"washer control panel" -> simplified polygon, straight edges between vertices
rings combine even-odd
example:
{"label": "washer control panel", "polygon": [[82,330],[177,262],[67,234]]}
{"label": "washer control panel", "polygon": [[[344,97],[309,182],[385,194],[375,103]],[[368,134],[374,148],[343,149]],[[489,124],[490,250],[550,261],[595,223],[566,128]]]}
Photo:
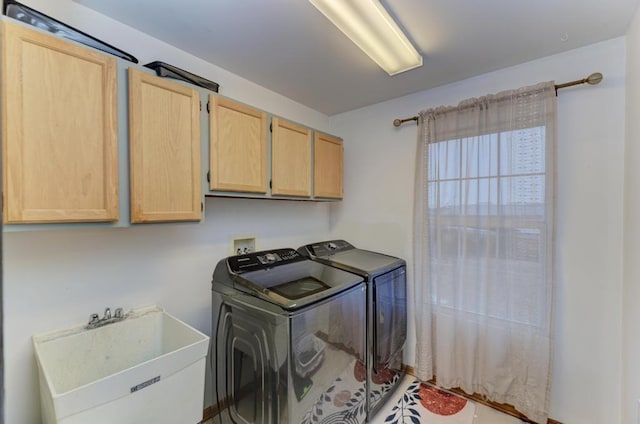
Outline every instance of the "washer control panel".
{"label": "washer control panel", "polygon": [[287,248],[288,249],[279,249],[268,251],[253,252],[248,254],[240,255],[227,258],[228,267],[230,272],[236,274],[270,268],[304,260],[307,260],[295,250]]}

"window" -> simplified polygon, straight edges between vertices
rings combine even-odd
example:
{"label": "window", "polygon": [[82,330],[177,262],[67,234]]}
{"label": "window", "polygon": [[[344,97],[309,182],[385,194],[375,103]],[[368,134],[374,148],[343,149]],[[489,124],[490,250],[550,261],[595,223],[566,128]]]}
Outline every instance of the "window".
{"label": "window", "polygon": [[[431,257],[441,280],[432,292],[432,301],[442,307],[457,305],[464,311],[527,324],[537,324],[540,311],[530,306],[531,296],[535,296],[545,274],[543,258],[545,242],[545,126],[536,127],[433,143],[428,148],[428,212],[429,227],[436,230],[429,237]],[[504,302],[503,291],[515,291],[522,294],[509,302]],[[460,284],[465,284],[465,291],[457,290]]]}

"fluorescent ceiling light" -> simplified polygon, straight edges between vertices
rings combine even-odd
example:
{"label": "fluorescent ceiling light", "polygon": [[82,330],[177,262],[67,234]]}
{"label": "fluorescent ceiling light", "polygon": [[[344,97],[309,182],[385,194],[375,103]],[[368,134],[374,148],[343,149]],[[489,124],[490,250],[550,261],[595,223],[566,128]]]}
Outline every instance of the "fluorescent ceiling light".
{"label": "fluorescent ceiling light", "polygon": [[423,62],[422,58],[378,0],[309,0],[312,4],[374,61],[390,75],[394,75],[421,66]]}

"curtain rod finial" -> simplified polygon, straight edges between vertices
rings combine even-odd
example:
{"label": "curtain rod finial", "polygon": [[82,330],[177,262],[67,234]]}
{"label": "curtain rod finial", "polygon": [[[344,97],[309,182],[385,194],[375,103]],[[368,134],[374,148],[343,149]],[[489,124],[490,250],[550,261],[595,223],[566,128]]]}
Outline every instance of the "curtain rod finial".
{"label": "curtain rod finial", "polygon": [[591,85],[595,85],[600,83],[603,79],[603,74],[598,72],[590,74],[586,79],[585,82],[586,82]]}
{"label": "curtain rod finial", "polygon": [[412,121],[416,121],[416,124],[419,124],[419,116],[413,116],[413,117],[402,119],[395,119],[393,122],[394,127],[398,127],[404,123],[405,122]]}

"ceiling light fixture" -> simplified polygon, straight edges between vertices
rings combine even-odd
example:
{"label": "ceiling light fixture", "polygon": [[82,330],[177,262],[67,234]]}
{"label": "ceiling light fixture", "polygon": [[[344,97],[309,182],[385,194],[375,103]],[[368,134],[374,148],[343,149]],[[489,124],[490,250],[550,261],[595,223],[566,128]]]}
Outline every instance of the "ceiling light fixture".
{"label": "ceiling light fixture", "polygon": [[309,0],[313,5],[321,12],[339,29],[373,60],[390,75],[395,75],[422,66],[423,59],[378,0]]}

